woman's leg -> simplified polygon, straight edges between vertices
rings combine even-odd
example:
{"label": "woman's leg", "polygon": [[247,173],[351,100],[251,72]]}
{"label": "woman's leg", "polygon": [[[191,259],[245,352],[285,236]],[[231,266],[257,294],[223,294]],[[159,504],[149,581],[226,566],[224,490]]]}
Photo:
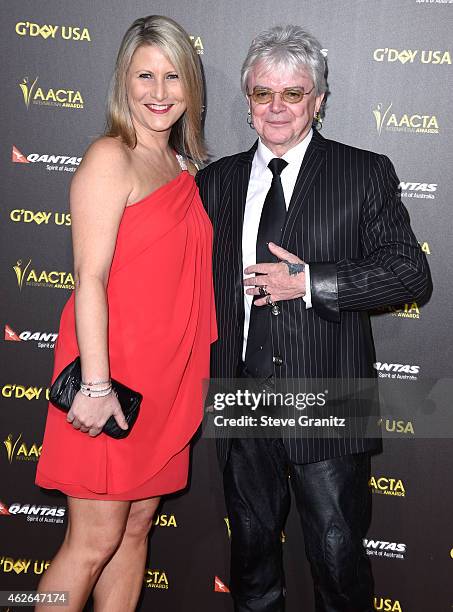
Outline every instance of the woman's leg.
{"label": "woman's leg", "polygon": [[154,514],[160,502],[160,498],[151,498],[143,500],[132,501],[130,510],[121,544],[100,575],[93,593],[96,612],[125,612],[134,611],[143,586],[145,565],[148,545],[148,534],[151,527]]}
{"label": "woman's leg", "polygon": [[[120,545],[125,529],[131,502],[121,501],[109,501],[91,500],[68,497],[69,518],[67,531],[62,545],[39,583],[38,591],[69,591],[69,606],[65,608],[65,612],[80,612],[83,608],[86,601],[101,571]],[[35,607],[41,612],[54,612],[55,607],[43,605]]]}

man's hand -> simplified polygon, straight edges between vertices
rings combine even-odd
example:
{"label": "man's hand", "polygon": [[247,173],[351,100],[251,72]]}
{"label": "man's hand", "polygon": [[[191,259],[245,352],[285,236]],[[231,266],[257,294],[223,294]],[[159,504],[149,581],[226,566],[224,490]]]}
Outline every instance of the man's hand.
{"label": "man's hand", "polygon": [[[274,302],[299,298],[304,296],[306,291],[305,282],[305,276],[304,272],[294,275],[289,274],[288,266],[283,262],[277,263],[263,263],[257,264],[247,267],[244,271],[245,274],[255,274],[259,276],[244,279],[244,285],[253,287],[245,291],[250,295],[260,295],[259,287],[265,287],[267,294],[254,302],[255,305],[260,306],[266,305],[268,299]],[[281,260],[285,260],[291,263],[304,263],[300,258],[271,242],[269,244],[269,251]]]}

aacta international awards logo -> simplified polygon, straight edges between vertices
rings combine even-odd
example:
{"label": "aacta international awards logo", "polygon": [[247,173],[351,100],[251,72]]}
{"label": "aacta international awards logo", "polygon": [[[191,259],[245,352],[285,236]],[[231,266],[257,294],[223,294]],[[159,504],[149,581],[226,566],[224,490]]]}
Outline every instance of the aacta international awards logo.
{"label": "aacta international awards logo", "polygon": [[33,81],[28,76],[24,76],[22,80],[19,84],[25,104],[28,110],[31,104],[45,106],[65,108],[76,109],[84,109],[84,101],[80,90],[61,88],[44,88],[37,85],[39,79],[38,75]]}
{"label": "aacta international awards logo", "polygon": [[25,105],[29,108],[30,101],[32,98],[35,87],[39,77],[36,77],[32,83],[29,82],[29,77],[24,77],[22,81],[19,85],[22,91],[24,99]]}
{"label": "aacta international awards logo", "polygon": [[419,305],[415,302],[411,303],[407,303],[400,307],[399,308],[395,307],[390,307],[390,311],[392,312],[392,316],[408,319],[420,319],[421,315],[421,311]]}
{"label": "aacta international awards logo", "polygon": [[22,436],[22,432],[16,439],[14,442],[13,438],[13,434],[9,434],[5,440],[3,442],[4,446],[5,446],[8,459],[9,463],[12,463],[14,456],[16,448]]}
{"label": "aacta international awards logo", "polygon": [[22,260],[18,260],[16,263],[13,267],[13,269],[16,275],[18,285],[20,290],[22,290],[22,288],[26,274],[31,264],[31,258],[26,265],[24,265]]}
{"label": "aacta international awards logo", "polygon": [[203,55],[204,53],[204,47],[202,39],[200,36],[190,35],[189,37],[195,50],[199,55]]}
{"label": "aacta international awards logo", "polygon": [[383,476],[371,476],[369,482],[369,486],[371,491],[376,494],[386,495],[388,496],[405,497],[406,493],[405,487],[402,479],[395,478]]}
{"label": "aacta international awards logo", "polygon": [[31,267],[31,259],[26,263],[20,258],[12,268],[15,273],[20,292],[24,286],[28,286],[45,288],[67,289],[74,290],[74,279],[72,273],[64,271],[55,271],[57,270],[48,271],[44,270],[38,271]]}
{"label": "aacta international awards logo", "polygon": [[22,437],[22,432],[15,436],[10,432],[3,442],[9,464],[12,464],[13,460],[24,461],[38,461],[42,450],[42,445],[38,445],[37,443],[27,444]]}
{"label": "aacta international awards logo", "polygon": [[145,586],[148,588],[167,590],[169,589],[169,581],[166,572],[162,570],[158,569],[146,569],[144,579]]}
{"label": "aacta international awards logo", "polygon": [[384,103],[379,102],[372,111],[375,120],[377,133],[380,137],[383,131],[392,132],[402,132],[414,134],[439,134],[439,123],[436,115],[415,113],[414,114],[397,112],[393,112],[393,101],[387,107]]}

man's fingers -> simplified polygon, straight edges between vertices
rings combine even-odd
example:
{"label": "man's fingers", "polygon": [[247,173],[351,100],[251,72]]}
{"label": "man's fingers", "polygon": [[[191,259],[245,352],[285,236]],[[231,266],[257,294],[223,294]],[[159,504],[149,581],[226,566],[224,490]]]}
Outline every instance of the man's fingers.
{"label": "man's fingers", "polygon": [[99,428],[93,427],[88,430],[89,436],[94,437],[98,435],[102,430]]}
{"label": "man's fingers", "polygon": [[254,305],[259,306],[264,306],[268,305],[266,298],[267,297],[265,297],[254,301]]}
{"label": "man's fingers", "polygon": [[269,242],[268,246],[269,250],[272,254],[276,256],[280,259],[284,259],[291,263],[297,263],[301,261],[298,257],[279,246],[272,242]]}
{"label": "man's fingers", "polygon": [[273,263],[259,263],[247,267],[244,271],[245,274],[269,274],[275,272],[279,269],[279,264]]}
{"label": "man's fingers", "polygon": [[268,279],[267,275],[262,275],[244,279],[244,285],[247,286],[262,286],[267,284],[268,280]]}

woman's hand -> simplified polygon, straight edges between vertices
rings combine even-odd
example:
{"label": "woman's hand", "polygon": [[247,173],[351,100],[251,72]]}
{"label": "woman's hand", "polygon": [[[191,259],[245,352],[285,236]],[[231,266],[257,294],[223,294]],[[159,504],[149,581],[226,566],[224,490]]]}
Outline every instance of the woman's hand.
{"label": "woman's hand", "polygon": [[67,416],[67,420],[74,428],[86,433],[93,437],[98,435],[109,418],[113,415],[119,427],[124,430],[129,429],[117,397],[113,392],[103,397],[94,398],[85,396],[79,391],[76,395]]}

